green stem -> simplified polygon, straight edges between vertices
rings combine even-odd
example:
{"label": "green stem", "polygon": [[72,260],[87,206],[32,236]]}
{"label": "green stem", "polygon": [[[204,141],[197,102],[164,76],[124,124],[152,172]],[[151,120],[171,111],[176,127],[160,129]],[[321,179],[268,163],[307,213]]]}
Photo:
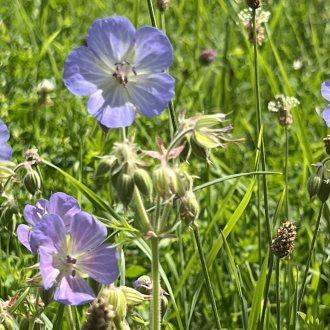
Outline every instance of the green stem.
{"label": "green stem", "polygon": [[134,188],[133,197],[136,205],[138,214],[141,222],[142,222],[142,227],[145,234],[148,230],[152,230],[152,229],[149,218],[145,209],[140,193],[136,186]]}
{"label": "green stem", "polygon": [[280,258],[277,257],[276,260],[276,307],[277,305],[276,311],[277,329],[277,330],[281,330],[281,306],[280,287]]}
{"label": "green stem", "polygon": [[301,305],[305,291],[306,283],[307,278],[309,270],[312,257],[312,254],[315,246],[316,240],[317,235],[321,221],[321,219],[323,211],[325,204],[325,202],[323,202],[320,209],[318,216],[317,221],[313,235],[311,246],[309,252],[305,270],[304,275],[300,289],[298,299],[298,305],[297,311],[300,311]]}
{"label": "green stem", "polygon": [[291,309],[291,305],[290,301],[291,297],[291,267],[290,256],[287,262],[287,277],[288,283],[287,287],[288,292],[287,297],[287,321],[287,329],[290,330]]}
{"label": "green stem", "polygon": [[152,0],[147,0],[148,8],[151,21],[152,25],[152,26],[157,28],[157,26],[155,14],[153,5]]}
{"label": "green stem", "polygon": [[74,321],[71,307],[69,304],[67,307],[67,311],[70,330],[76,330],[75,322]]}
{"label": "green stem", "polygon": [[153,285],[152,294],[152,314],[151,329],[154,330],[159,330],[161,329],[160,325],[161,321],[160,312],[160,287],[159,264],[159,242],[157,237],[153,237],[151,240],[152,263],[152,281]]}
{"label": "green stem", "polygon": [[205,259],[203,252],[201,243],[198,229],[197,225],[193,222],[192,226],[197,247],[199,256],[203,271],[204,279],[205,281],[208,294],[212,308],[214,317],[216,322],[216,326],[218,330],[221,329],[221,325],[217,307],[216,304],[215,298],[210,278]]}
{"label": "green stem", "polygon": [[286,203],[286,219],[289,220],[289,194],[288,187],[289,189],[288,180],[288,148],[289,144],[288,142],[289,138],[288,133],[288,129],[289,128],[285,127],[285,141],[286,139],[285,148],[285,185]]}

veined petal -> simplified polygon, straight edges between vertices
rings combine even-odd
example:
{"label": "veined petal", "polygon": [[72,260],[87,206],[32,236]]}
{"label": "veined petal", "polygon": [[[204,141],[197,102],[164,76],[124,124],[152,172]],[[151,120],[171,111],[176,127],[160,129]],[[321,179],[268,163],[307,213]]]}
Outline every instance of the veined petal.
{"label": "veined petal", "polygon": [[95,296],[93,291],[87,283],[77,274],[74,276],[68,275],[70,274],[66,274],[60,281],[57,286],[54,295],[54,300],[55,300],[64,304],[74,305],[78,305],[87,303],[93,300]]}
{"label": "veined petal", "polygon": [[330,80],[326,80],[328,81],[324,81],[321,86],[321,93],[324,98],[329,101],[330,101]]}
{"label": "veined petal", "polygon": [[111,78],[113,73],[114,68],[106,65],[98,59],[90,49],[86,47],[79,47],[71,51],[65,61],[64,68],[64,82],[67,87],[73,94],[81,96],[85,95],[89,95],[100,89],[103,85],[107,84],[107,80]]}
{"label": "veined petal", "polygon": [[9,134],[7,127],[3,121],[1,119],[0,122],[0,144],[1,144],[8,141],[10,135]]}
{"label": "veined petal", "polygon": [[27,249],[31,251],[30,243],[31,227],[28,226],[23,224],[20,224],[17,228],[17,236],[19,240]]}
{"label": "veined petal", "polygon": [[150,27],[143,27],[138,29],[136,33],[136,38],[135,55],[134,64],[137,74],[142,74],[154,72],[160,72],[164,70],[172,64],[173,60],[173,49],[167,36],[161,31],[156,28]]}
{"label": "veined petal", "polygon": [[39,250],[40,258],[40,270],[43,282],[45,289],[50,289],[54,284],[57,278],[60,273],[59,269],[54,267],[53,258],[53,253],[57,253],[54,250],[44,246],[41,246]]}
{"label": "veined petal", "polygon": [[128,90],[133,99],[138,111],[143,114],[149,117],[155,116],[162,112],[169,102],[174,95],[174,79],[169,75],[165,73],[156,73],[149,75],[138,75],[131,79],[128,84],[127,87]]}
{"label": "veined petal", "polygon": [[124,127],[128,126],[132,124],[135,118],[135,107],[131,102],[127,91],[124,87],[120,85],[113,79],[111,86],[104,91],[100,90],[93,94],[89,99],[88,104],[88,108],[89,112],[95,116],[102,124],[110,128],[119,127]]}
{"label": "veined petal", "polygon": [[324,110],[322,114],[322,116],[325,121],[327,126],[330,127],[330,103]]}
{"label": "veined petal", "polygon": [[71,221],[70,233],[71,237],[70,241],[69,254],[73,256],[82,254],[97,247],[103,242],[107,235],[107,230],[104,224],[98,221],[91,215],[85,212],[81,212],[75,215],[74,215]]}
{"label": "veined petal", "polygon": [[12,149],[10,145],[6,143],[5,143],[1,145],[0,146],[0,160],[9,160],[11,157],[12,153]]}
{"label": "veined petal", "polygon": [[118,267],[118,255],[117,250],[113,247],[103,244],[95,249],[86,253],[78,258],[76,265],[78,269],[87,274],[97,281],[104,284],[108,284],[113,283],[118,276],[119,272]]}
{"label": "veined petal", "polygon": [[134,44],[136,31],[133,25],[127,18],[118,16],[106,18],[96,20],[89,29],[87,37],[87,44],[89,48],[91,48],[95,55],[105,64],[115,66],[113,65],[127,59],[125,57],[130,50],[133,44]]}
{"label": "veined petal", "polygon": [[47,212],[48,200],[44,199],[40,199],[36,202],[36,206],[30,204],[26,205],[23,212],[25,220],[30,224],[33,226],[42,218],[42,216],[46,214]]}
{"label": "veined petal", "polygon": [[66,248],[66,228],[62,219],[58,215],[52,214],[46,214],[41,221],[37,223],[32,232],[30,242],[32,252],[35,253],[37,252],[38,246],[44,246],[50,249],[54,250],[61,251]]}
{"label": "veined petal", "polygon": [[70,218],[76,214],[81,211],[78,201],[74,198],[62,192],[58,192],[53,194],[50,198],[48,206],[48,213],[51,214],[56,214],[62,218],[66,226],[68,226]]}

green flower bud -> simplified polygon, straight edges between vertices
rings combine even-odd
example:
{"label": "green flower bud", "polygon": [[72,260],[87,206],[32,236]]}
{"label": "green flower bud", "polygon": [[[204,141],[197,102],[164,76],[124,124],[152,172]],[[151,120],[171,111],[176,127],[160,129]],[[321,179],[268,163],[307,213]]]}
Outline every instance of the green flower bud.
{"label": "green flower bud", "polygon": [[10,314],[7,313],[9,312],[3,312],[2,314],[1,312],[0,319],[1,325],[5,327],[3,328],[6,330],[14,330],[16,328],[13,319]]}
{"label": "green flower bud", "polygon": [[314,173],[309,177],[307,184],[307,187],[310,198],[317,195],[321,185],[322,181],[321,177],[318,175]]}
{"label": "green flower bud", "polygon": [[126,301],[128,305],[133,305],[138,304],[144,301],[145,300],[145,296],[140,292],[132,288],[125,286],[120,286],[120,288],[123,292],[125,295]]}
{"label": "green flower bud", "polygon": [[145,295],[151,295],[152,291],[152,281],[150,277],[146,275],[144,275],[140,277],[135,281],[134,282],[134,287],[141,293]]}
{"label": "green flower bud", "polygon": [[185,196],[181,198],[181,203],[180,208],[179,210],[182,221],[188,226],[197,219],[200,209],[199,204],[194,193],[192,191],[188,191]]}
{"label": "green flower bud", "polygon": [[175,193],[176,195],[178,184],[178,180],[176,172],[170,166],[166,164],[167,165],[162,165],[155,169],[153,173],[153,178],[154,186],[157,192],[162,198],[167,199],[171,198]]}
{"label": "green flower bud", "polygon": [[15,164],[9,161],[1,161],[0,164],[0,180],[2,179],[6,179],[11,176],[13,176],[15,175],[15,171],[14,173],[13,169],[15,166]]}
{"label": "green flower bud", "polygon": [[115,157],[111,156],[107,157],[102,158],[96,168],[95,173],[95,177],[98,177],[103,176],[109,173],[116,160]]}
{"label": "green flower bud", "polygon": [[328,179],[323,179],[321,182],[319,189],[317,193],[317,195],[320,200],[320,201],[324,203],[328,199],[330,192],[330,180]]}
{"label": "green flower bud", "polygon": [[119,173],[119,174],[116,178],[114,183],[118,198],[126,207],[129,204],[132,198],[134,190],[134,180],[132,176],[128,174],[124,173]]}
{"label": "green flower bud", "polygon": [[141,193],[146,196],[150,196],[152,194],[153,188],[153,184],[149,174],[146,170],[140,168],[136,170],[135,169],[133,177],[135,184]]}
{"label": "green flower bud", "polygon": [[190,143],[191,150],[195,156],[203,160],[204,160],[208,159],[209,153],[209,149],[206,148],[196,143],[194,139],[191,139],[189,143]]}
{"label": "green flower bud", "polygon": [[41,186],[41,180],[39,175],[38,172],[32,169],[30,169],[26,174],[24,177],[23,181],[26,188],[29,192],[33,195],[40,190]]}

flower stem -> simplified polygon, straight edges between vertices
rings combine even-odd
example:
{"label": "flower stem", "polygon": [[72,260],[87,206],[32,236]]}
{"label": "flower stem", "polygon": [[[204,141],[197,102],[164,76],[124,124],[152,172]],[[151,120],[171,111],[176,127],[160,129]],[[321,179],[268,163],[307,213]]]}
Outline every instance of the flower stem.
{"label": "flower stem", "polygon": [[211,303],[212,308],[214,317],[216,322],[217,330],[221,329],[221,325],[219,316],[213,291],[210,278],[205,259],[203,252],[201,243],[198,229],[197,225],[193,222],[192,226],[196,243],[201,264],[202,264],[203,273],[209,298]]}
{"label": "flower stem", "polygon": [[152,25],[152,26],[157,28],[157,26],[155,14],[153,5],[152,0],[147,0],[148,8],[151,21]]}
{"label": "flower stem", "polygon": [[286,203],[286,217],[288,221],[289,219],[289,197],[288,186],[289,188],[288,181],[288,142],[289,138],[288,133],[288,127],[285,127],[285,138],[286,142],[285,147],[285,170],[284,168],[285,174],[285,185]]}
{"label": "flower stem", "polygon": [[142,223],[143,233],[145,234],[148,230],[152,230],[152,229],[149,218],[146,212],[140,193],[136,186],[134,188],[133,197],[136,204],[137,210],[140,220]]}
{"label": "flower stem", "polygon": [[305,290],[307,277],[308,275],[309,270],[312,257],[312,254],[315,246],[316,240],[317,235],[321,221],[321,219],[323,211],[325,204],[325,202],[323,202],[320,209],[318,216],[317,221],[313,235],[311,246],[309,252],[305,270],[303,279],[301,285],[298,298],[297,311],[301,310],[300,309]]}
{"label": "flower stem", "polygon": [[159,242],[157,237],[152,237],[151,240],[152,263],[152,281],[153,285],[152,294],[152,314],[151,329],[154,330],[160,330],[160,324],[161,320],[160,315],[160,288],[159,265]]}
{"label": "flower stem", "polygon": [[180,132],[176,135],[175,135],[168,148],[166,153],[165,158],[167,159],[171,150],[179,143],[184,136],[194,130],[191,128],[184,130]]}
{"label": "flower stem", "polygon": [[276,260],[276,314],[277,326],[277,330],[281,330],[281,311],[280,286],[280,258],[277,257]]}

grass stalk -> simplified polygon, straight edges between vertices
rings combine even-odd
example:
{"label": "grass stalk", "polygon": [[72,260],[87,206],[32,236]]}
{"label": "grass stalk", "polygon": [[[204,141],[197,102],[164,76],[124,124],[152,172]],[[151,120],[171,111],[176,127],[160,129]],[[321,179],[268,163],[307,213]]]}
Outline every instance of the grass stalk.
{"label": "grass stalk", "polygon": [[216,327],[218,330],[221,329],[221,325],[219,316],[217,308],[214,294],[210,278],[205,259],[202,248],[202,246],[198,229],[197,225],[193,222],[192,226],[197,247],[199,256],[203,271],[204,278],[210,302],[212,307],[214,318],[216,322]]}
{"label": "grass stalk", "polygon": [[281,306],[280,287],[280,258],[277,257],[276,260],[276,318],[277,330],[281,330]]}
{"label": "grass stalk", "polygon": [[151,240],[152,263],[152,280],[153,286],[152,293],[151,316],[152,314],[151,329],[154,330],[161,330],[160,324],[161,320],[160,315],[160,286],[159,263],[159,242],[157,237],[153,237]]}
{"label": "grass stalk", "polygon": [[303,298],[305,291],[307,278],[311,262],[312,256],[314,249],[316,241],[317,234],[320,226],[321,220],[322,215],[325,204],[325,202],[322,202],[319,212],[318,216],[317,221],[313,235],[312,241],[311,244],[311,248],[310,246],[308,257],[304,274],[299,293],[298,298],[297,311],[300,311],[301,306]]}

